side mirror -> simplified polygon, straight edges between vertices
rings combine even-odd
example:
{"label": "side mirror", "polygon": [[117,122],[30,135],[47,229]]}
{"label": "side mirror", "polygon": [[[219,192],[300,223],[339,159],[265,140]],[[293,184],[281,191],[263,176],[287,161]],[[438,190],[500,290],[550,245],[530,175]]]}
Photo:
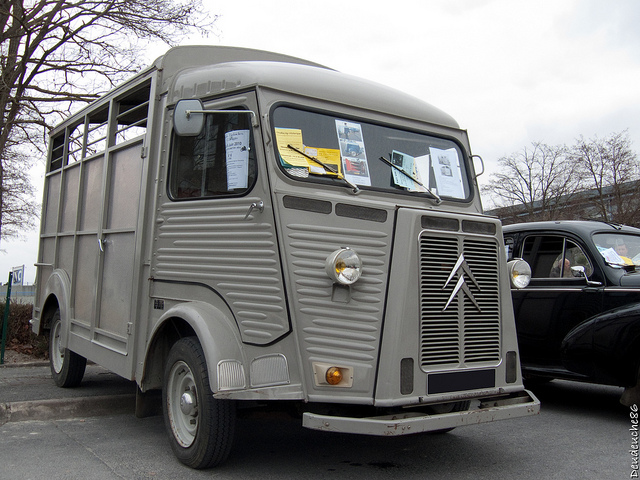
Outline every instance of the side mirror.
{"label": "side mirror", "polygon": [[482,175],[483,175],[485,171],[485,167],[484,162],[481,156],[477,155],[472,155],[471,157],[473,164],[474,169],[477,173],[478,169],[476,167],[476,160],[481,168],[480,172],[475,174],[475,178],[477,178]]}
{"label": "side mirror", "polygon": [[175,133],[179,136],[198,136],[201,132],[204,126],[204,122],[203,103],[198,99],[184,99],[178,101],[175,107],[173,117]]}
{"label": "side mirror", "polygon": [[571,268],[572,276],[580,278],[585,278],[587,286],[592,287],[601,287],[603,283],[589,280],[587,276],[585,266],[573,266]]}
{"label": "side mirror", "polygon": [[585,267],[583,266],[573,266],[572,265],[571,270],[573,277],[581,277],[585,278],[587,277]]}

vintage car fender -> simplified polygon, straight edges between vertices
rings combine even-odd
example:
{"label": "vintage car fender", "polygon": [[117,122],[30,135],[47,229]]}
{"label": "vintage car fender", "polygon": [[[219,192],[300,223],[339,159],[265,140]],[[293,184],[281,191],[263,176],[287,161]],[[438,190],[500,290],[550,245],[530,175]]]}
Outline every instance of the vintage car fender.
{"label": "vintage car fender", "polygon": [[597,382],[621,386],[631,386],[636,384],[640,359],[640,303],[634,303],[605,312],[592,317],[575,327],[565,336],[561,347],[564,366],[571,371],[586,375]]}
{"label": "vintage car fender", "polygon": [[[148,362],[154,362],[153,358],[158,358],[152,351],[157,342],[155,341],[160,334],[158,332],[172,319],[179,319],[187,323],[195,333],[203,349],[205,355],[211,388],[214,393],[219,390],[218,381],[218,364],[222,361],[228,361],[235,362],[243,372],[245,363],[239,335],[235,324],[230,316],[216,307],[208,303],[197,301],[190,301],[177,304],[165,312],[157,323],[151,336],[153,340],[148,344],[146,358]],[[157,365],[146,365],[146,381],[155,382],[149,376],[152,372],[161,373]]]}

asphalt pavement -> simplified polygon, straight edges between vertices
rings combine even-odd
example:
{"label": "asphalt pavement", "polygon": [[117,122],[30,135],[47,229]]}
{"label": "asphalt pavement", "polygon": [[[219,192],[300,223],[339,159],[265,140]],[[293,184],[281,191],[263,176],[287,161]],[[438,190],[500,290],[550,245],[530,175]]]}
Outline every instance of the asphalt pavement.
{"label": "asphalt pavement", "polygon": [[124,379],[95,364],[88,364],[81,386],[74,388],[63,388],[57,387],[51,377],[49,365],[45,362],[0,365],[0,424],[29,420],[54,420],[78,417],[90,417],[135,412],[135,400],[136,386],[135,382]]}
{"label": "asphalt pavement", "polygon": [[632,411],[618,403],[621,388],[556,381],[540,386],[535,392],[544,404],[541,415],[460,428],[445,435],[414,435],[390,438],[328,433],[304,429],[299,420],[267,417],[239,419],[235,446],[229,461],[213,470],[197,471],[185,467],[172,454],[161,415],[139,419],[134,416],[136,385],[96,365],[89,365],[80,388],[58,389],[51,378],[48,364],[0,365],[0,479],[64,480],[149,479],[159,480],[215,478],[235,480],[289,478],[306,479],[344,478],[351,480],[381,480],[394,476],[408,479],[469,480],[519,478],[524,480],[607,479],[633,478],[635,457],[630,453],[634,440]]}

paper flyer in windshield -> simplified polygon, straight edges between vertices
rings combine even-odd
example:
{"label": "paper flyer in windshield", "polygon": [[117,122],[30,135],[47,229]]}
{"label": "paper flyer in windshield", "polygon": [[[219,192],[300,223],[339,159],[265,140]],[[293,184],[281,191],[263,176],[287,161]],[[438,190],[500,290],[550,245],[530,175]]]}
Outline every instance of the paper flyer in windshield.
{"label": "paper flyer in windshield", "polygon": [[[432,190],[436,189],[430,185],[430,156],[431,155],[427,154],[414,158],[416,172],[416,176],[421,182],[425,186]],[[417,191],[422,192],[427,191],[423,186],[417,186]]]}
{"label": "paper flyer in windshield", "polygon": [[309,162],[309,172],[313,174],[322,175],[340,176],[341,172],[340,151],[336,149],[318,148],[305,146],[304,149],[305,154],[317,159],[329,168],[329,170],[325,169],[321,164],[316,163],[311,160]]}
{"label": "paper flyer in windshield", "polygon": [[227,185],[228,189],[247,188],[248,184],[249,144],[250,138],[250,134],[249,130],[238,130],[225,133],[226,164],[227,174]]}
{"label": "paper flyer in windshield", "polygon": [[437,148],[430,147],[430,151],[432,163],[437,189],[438,195],[456,198],[464,198],[464,187],[462,182],[461,169],[457,152],[455,149],[442,150]]}
{"label": "paper flyer in windshield", "polygon": [[342,120],[336,120],[336,127],[342,160],[342,164],[344,176],[349,182],[358,185],[370,186],[371,182],[368,164],[362,132],[362,128],[360,124],[349,122]]}
{"label": "paper flyer in windshield", "polygon": [[[393,150],[391,157],[391,163],[397,168],[392,168],[392,174],[394,183],[398,186],[406,189],[410,191],[419,191],[423,192],[427,190],[409,177],[412,177],[424,184],[424,181],[420,178],[420,174],[417,167],[417,159],[412,156]],[[407,176],[398,170],[399,169],[407,173]]]}
{"label": "paper flyer in windshield", "polygon": [[291,128],[275,128],[276,140],[278,147],[278,151],[284,166],[287,167],[301,167],[309,169],[309,162],[303,155],[288,147],[290,145],[300,151],[304,151],[302,130]]}
{"label": "paper flyer in windshield", "polygon": [[598,246],[598,249],[600,253],[605,259],[608,263],[615,265],[622,265],[627,264],[619,255],[614,248],[606,248]]}

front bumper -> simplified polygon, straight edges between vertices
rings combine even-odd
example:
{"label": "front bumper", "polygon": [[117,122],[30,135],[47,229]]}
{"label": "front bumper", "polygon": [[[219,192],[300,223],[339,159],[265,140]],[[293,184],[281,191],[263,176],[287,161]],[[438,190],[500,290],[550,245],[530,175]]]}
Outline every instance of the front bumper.
{"label": "front bumper", "polygon": [[396,436],[449,429],[461,426],[534,415],[540,413],[540,402],[531,392],[524,390],[507,396],[481,398],[479,407],[464,411],[430,415],[419,412],[408,412],[401,414],[360,418],[331,416],[308,413],[303,413],[303,426],[310,429],[335,432],[382,436]]}

